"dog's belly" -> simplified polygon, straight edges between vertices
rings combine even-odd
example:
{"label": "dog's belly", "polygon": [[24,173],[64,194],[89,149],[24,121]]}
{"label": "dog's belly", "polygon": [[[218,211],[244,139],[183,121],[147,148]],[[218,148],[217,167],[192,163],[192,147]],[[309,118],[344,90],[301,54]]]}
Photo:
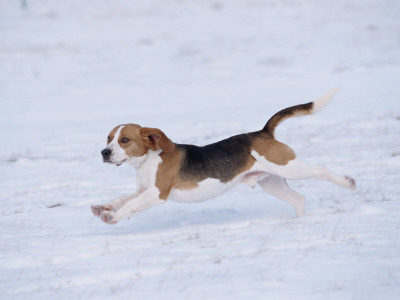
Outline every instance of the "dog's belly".
{"label": "dog's belly", "polygon": [[203,201],[208,200],[221,194],[238,184],[238,180],[240,183],[240,178],[227,183],[224,183],[217,179],[210,178],[199,182],[197,186],[189,189],[187,188],[175,188],[170,192],[169,199],[173,201],[180,202],[188,202],[186,203],[195,202],[199,202]]}

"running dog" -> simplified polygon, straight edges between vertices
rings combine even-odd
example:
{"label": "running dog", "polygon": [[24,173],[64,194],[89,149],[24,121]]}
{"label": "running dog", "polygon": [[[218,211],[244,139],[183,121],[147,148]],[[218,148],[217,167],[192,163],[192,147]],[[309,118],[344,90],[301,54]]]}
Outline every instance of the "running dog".
{"label": "running dog", "polygon": [[200,147],[199,146],[173,143],[160,129],[144,127],[134,124],[117,125],[110,133],[107,138],[107,147],[101,151],[104,162],[114,164],[118,166],[126,162],[131,164],[137,171],[137,192],[117,199],[108,204],[91,206],[92,212],[103,221],[109,224],[114,224],[138,212],[164,202],[168,199],[181,202],[195,202],[210,199],[228,190],[241,183],[245,183],[253,187],[258,184],[265,191],[291,204],[294,208],[298,217],[304,215],[305,205],[305,197],[291,189],[287,184],[286,179],[305,179],[316,178],[330,181],[344,188],[354,190],[356,186],[355,181],[352,177],[336,175],[323,166],[309,166],[301,162],[291,148],[275,139],[274,134],[275,128],[283,121],[288,118],[312,114],[321,110],[333,97],[338,89],[334,89],[315,101],[283,109],[270,118],[262,130],[237,135],[215,143]]}

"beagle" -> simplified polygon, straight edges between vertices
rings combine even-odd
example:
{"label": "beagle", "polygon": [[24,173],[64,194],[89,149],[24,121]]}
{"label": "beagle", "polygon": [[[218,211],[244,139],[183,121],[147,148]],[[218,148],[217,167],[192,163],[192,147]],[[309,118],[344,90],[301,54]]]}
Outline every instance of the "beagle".
{"label": "beagle", "polygon": [[356,186],[355,180],[347,176],[338,176],[322,166],[308,166],[297,159],[293,150],[273,137],[276,126],[288,118],[316,113],[322,109],[333,97],[338,89],[334,89],[315,101],[283,109],[271,117],[262,130],[237,135],[215,143],[200,147],[199,146],[173,143],[160,129],[143,127],[135,124],[126,124],[115,127],[107,137],[107,147],[101,151],[104,162],[114,164],[118,166],[126,162],[131,164],[137,171],[137,193],[125,196],[103,205],[95,205],[91,207],[93,213],[103,221],[109,224],[114,224],[138,212],[164,202],[168,199],[183,202],[194,202],[210,199],[228,190],[241,183],[245,183],[253,187],[260,185],[263,190],[287,202],[293,206],[298,217],[304,215],[305,205],[305,197],[294,191],[287,185],[286,180],[318,178],[330,181],[344,188],[354,190]]}

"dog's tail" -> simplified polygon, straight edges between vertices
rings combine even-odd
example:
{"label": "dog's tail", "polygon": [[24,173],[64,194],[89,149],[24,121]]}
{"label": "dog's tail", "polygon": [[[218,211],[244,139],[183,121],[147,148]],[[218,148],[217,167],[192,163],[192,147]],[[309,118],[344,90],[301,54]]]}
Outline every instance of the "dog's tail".
{"label": "dog's tail", "polygon": [[283,121],[289,118],[313,114],[321,110],[325,107],[338,91],[339,87],[331,90],[323,96],[316,100],[315,101],[304,104],[297,105],[283,109],[272,116],[268,121],[262,130],[264,132],[268,132],[273,138],[274,136],[275,128]]}

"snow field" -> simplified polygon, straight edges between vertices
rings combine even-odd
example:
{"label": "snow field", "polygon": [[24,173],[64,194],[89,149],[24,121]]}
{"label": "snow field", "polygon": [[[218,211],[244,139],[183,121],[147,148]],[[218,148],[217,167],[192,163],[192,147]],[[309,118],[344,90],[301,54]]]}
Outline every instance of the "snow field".
{"label": "snow field", "polygon": [[[397,299],[400,291],[399,196],[400,143],[399,76],[399,4],[395,1],[336,1],[329,3],[318,1],[126,1],[28,1],[28,9],[21,12],[18,0],[0,2],[0,213],[0,294],[2,299],[164,299],[168,297],[179,299]],[[351,192],[319,180],[289,181],[290,186],[307,197],[305,218],[296,219],[293,208],[256,188],[241,186],[211,201],[192,205],[169,202],[141,213],[114,226],[108,226],[90,214],[90,205],[105,202],[134,191],[135,173],[129,166],[113,167],[102,163],[100,155],[109,131],[117,124],[131,122],[160,128],[176,143],[207,144],[238,133],[261,129],[271,115],[284,107],[313,100],[335,86],[344,87],[327,107],[317,115],[285,121],[276,131],[277,138],[291,146],[302,160],[310,164],[323,164],[336,173],[353,176],[357,181],[357,191]]]}

